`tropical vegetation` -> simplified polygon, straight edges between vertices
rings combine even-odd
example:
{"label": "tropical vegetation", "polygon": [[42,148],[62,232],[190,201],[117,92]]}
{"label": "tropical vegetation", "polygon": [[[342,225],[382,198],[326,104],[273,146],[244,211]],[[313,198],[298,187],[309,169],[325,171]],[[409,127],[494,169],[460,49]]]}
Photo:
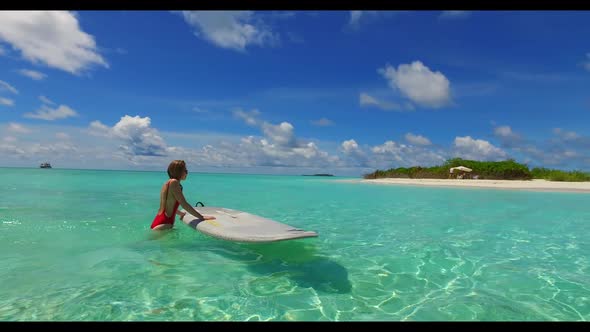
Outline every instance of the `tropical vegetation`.
{"label": "tropical vegetation", "polygon": [[525,164],[519,163],[512,159],[494,162],[490,161],[483,161],[467,160],[459,158],[448,159],[443,165],[428,167],[417,166],[393,168],[386,170],[377,170],[374,172],[363,175],[364,179],[391,178],[423,178],[444,179],[449,178],[449,170],[453,167],[464,166],[472,169],[470,176],[479,179],[529,180],[536,179],[543,179],[553,181],[590,181],[590,173],[586,173],[581,171],[566,171],[544,168],[533,168],[532,170]]}

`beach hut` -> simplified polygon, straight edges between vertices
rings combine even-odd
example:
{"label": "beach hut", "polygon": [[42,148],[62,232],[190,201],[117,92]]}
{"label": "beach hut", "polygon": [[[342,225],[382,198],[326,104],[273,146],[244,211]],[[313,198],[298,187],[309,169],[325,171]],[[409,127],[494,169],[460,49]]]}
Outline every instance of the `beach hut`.
{"label": "beach hut", "polygon": [[[458,178],[464,178],[464,175],[467,173],[472,172],[472,169],[469,168],[464,166],[457,166],[459,167],[454,167],[450,168],[450,177],[453,177],[453,174],[459,174],[459,176]],[[456,176],[454,177],[457,178]]]}

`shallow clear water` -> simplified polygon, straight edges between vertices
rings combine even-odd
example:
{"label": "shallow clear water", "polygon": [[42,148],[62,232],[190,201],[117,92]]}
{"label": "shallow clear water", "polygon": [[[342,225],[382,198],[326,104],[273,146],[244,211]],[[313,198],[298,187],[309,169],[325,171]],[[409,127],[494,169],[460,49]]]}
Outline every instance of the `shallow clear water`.
{"label": "shallow clear water", "polygon": [[411,320],[590,320],[590,194],[394,186],[341,182],[338,178],[191,173],[183,186],[188,201],[243,210],[295,226],[319,232],[320,237],[267,244],[240,244],[209,238],[177,221],[175,229],[155,237],[149,228],[158,207],[159,190],[166,177],[165,172],[143,172],[0,168],[0,320],[293,320],[386,321]]}

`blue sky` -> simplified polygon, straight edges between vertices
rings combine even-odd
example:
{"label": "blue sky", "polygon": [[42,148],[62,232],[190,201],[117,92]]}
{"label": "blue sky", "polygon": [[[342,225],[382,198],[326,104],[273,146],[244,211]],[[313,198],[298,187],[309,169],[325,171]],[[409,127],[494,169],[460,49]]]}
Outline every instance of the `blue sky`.
{"label": "blue sky", "polygon": [[17,12],[0,12],[0,145],[0,166],[36,167],[40,162],[49,161],[56,167],[69,168],[163,170],[172,159],[185,159],[193,171],[292,174],[323,172],[355,176],[378,169],[405,166],[439,164],[452,156],[480,160],[515,159],[532,167],[590,170],[590,44],[583,36],[590,35],[590,13],[570,11],[450,11],[343,11],[185,12],[145,11]]}

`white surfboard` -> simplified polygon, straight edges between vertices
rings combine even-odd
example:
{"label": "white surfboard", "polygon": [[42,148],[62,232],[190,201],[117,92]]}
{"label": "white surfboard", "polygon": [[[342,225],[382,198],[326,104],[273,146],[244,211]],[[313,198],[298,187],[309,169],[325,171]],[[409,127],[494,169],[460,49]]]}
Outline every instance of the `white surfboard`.
{"label": "white surfboard", "polygon": [[208,207],[195,207],[199,213],[216,217],[216,220],[207,220],[203,221],[195,217],[187,212],[181,220],[190,227],[207,235],[220,239],[239,242],[272,242],[312,237],[317,237],[318,233],[311,231],[307,231],[259,216],[251,214],[246,212],[219,207]]}

